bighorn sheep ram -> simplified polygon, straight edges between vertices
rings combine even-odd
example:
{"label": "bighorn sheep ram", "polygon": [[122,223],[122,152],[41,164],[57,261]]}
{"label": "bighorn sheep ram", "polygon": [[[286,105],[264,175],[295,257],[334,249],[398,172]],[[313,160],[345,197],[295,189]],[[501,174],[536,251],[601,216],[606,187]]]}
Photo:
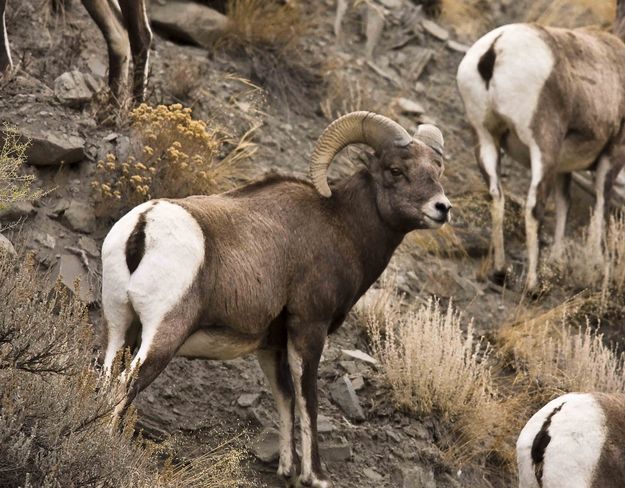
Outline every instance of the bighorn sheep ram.
{"label": "bighorn sheep ram", "polygon": [[[108,82],[113,96],[118,100],[122,99],[128,76],[129,64],[132,54],[133,68],[133,97],[135,102],[140,102],[144,100],[149,64],[149,50],[152,39],[152,35],[145,7],[145,0],[81,0],[84,6],[102,33],[107,45],[109,61],[109,77]],[[7,0],[0,0],[0,15],[2,19],[0,26],[0,77],[12,69],[12,63],[5,19],[5,11]]]}
{"label": "bighorn sheep ram", "polygon": [[562,396],[550,402],[536,413],[524,427],[517,441],[517,457],[519,473],[519,488],[621,488],[625,486],[625,394],[584,393],[570,393]]}
{"label": "bighorn sheep ram", "polygon": [[[136,317],[142,325],[140,344],[131,367],[139,367],[120,411],[163,370],[173,356],[226,360],[255,352],[272,389],[280,416],[280,473],[291,487],[296,480],[296,455],[294,439],[294,404],[299,408],[302,438],[302,463],[298,486],[329,487],[330,483],[322,472],[317,445],[317,371],[326,336],[340,326],[350,309],[380,275],[406,233],[414,229],[437,228],[446,222],[451,206],[439,182],[443,167],[443,137],[436,127],[422,124],[413,138],[396,122],[371,112],[355,112],[339,118],[326,128],[316,145],[309,170],[313,184],[291,177],[273,177],[223,194],[172,200],[152,200],[133,209],[115,224],[103,243],[102,304],[109,334],[104,366],[109,370],[116,355],[125,345],[125,335]],[[329,165],[339,150],[353,143],[365,143],[375,150],[366,167],[330,190],[326,178]]]}
{"label": "bighorn sheep ram", "polygon": [[527,290],[535,291],[538,281],[537,272],[539,256],[538,228],[542,222],[546,200],[551,190],[555,190],[556,216],[554,254],[561,254],[570,197],[569,192],[572,171],[595,169],[595,191],[596,195],[594,237],[599,246],[603,229],[603,219],[614,181],[625,161],[624,139],[625,97],[625,45],[618,36],[625,36],[625,0],[619,0],[618,14],[614,29],[616,35],[592,29],[561,29],[529,24],[506,25],[489,32],[471,47],[459,65],[457,81],[468,119],[474,131],[477,143],[476,157],[492,198],[492,246],[494,250],[494,277],[502,282],[506,271],[503,234],[504,196],[500,180],[501,148],[514,159],[531,167],[531,181],[525,207],[525,226],[528,255]]}

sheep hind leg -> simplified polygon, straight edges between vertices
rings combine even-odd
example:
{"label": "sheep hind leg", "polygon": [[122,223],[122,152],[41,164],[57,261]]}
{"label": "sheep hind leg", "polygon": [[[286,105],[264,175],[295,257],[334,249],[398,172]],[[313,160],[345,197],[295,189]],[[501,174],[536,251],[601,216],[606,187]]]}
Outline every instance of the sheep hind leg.
{"label": "sheep hind leg", "polygon": [[554,236],[554,240],[551,254],[552,258],[557,260],[561,259],[564,249],[564,239],[567,219],[570,203],[571,173],[561,174],[556,177],[555,195],[556,221]]}
{"label": "sheep hind leg", "polygon": [[10,72],[13,66],[10,51],[10,47],[6,27],[5,15],[6,1],[8,0],[0,0],[0,79],[6,74]]}
{"label": "sheep hind leg", "polygon": [[280,457],[278,471],[278,475],[284,478],[287,488],[295,487],[297,476],[297,455],[295,447],[295,434],[294,409],[295,405],[293,384],[286,351],[271,351],[261,350],[256,353],[258,361],[270,385],[276,404],[280,419]]}
{"label": "sheep hind leg", "polygon": [[127,391],[123,401],[118,404],[114,412],[114,421],[118,420],[125,412],[138,393],[145,389],[164,370],[181,346],[189,336],[194,324],[197,313],[197,309],[184,301],[162,316],[158,314],[148,303],[146,308],[135,308],[142,325],[141,338],[141,343],[128,371],[122,375],[122,380],[127,386]]}
{"label": "sheep hind leg", "polygon": [[501,284],[505,281],[506,271],[504,241],[504,232],[503,228],[505,205],[505,199],[502,187],[500,181],[500,165],[501,157],[500,146],[492,134],[484,128],[476,130],[478,142],[476,149],[476,157],[484,177],[487,181],[491,198],[491,220],[492,224],[491,235],[491,249],[494,255],[494,265],[492,279],[497,283]]}
{"label": "sheep hind leg", "polygon": [[152,40],[152,33],[146,11],[145,0],[120,0],[120,6],[123,13],[128,32],[133,61],[133,98],[135,103],[140,103],[144,101],[149,67],[149,61],[150,47]]}
{"label": "sheep hind leg", "polygon": [[543,220],[546,200],[555,177],[551,172],[545,169],[553,166],[553,157],[541,150],[537,143],[533,142],[530,146],[531,164],[531,172],[532,176],[525,207],[525,224],[528,261],[526,283],[526,290],[530,295],[537,296],[538,292],[538,269],[540,253],[539,240],[539,233]]}

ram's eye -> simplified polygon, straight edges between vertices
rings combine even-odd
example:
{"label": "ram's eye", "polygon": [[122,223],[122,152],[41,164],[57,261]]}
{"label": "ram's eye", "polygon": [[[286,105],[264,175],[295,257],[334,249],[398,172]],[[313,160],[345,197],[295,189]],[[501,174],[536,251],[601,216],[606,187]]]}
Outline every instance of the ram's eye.
{"label": "ram's eye", "polygon": [[396,167],[391,167],[390,169],[390,173],[394,176],[400,176],[402,173],[400,169]]}

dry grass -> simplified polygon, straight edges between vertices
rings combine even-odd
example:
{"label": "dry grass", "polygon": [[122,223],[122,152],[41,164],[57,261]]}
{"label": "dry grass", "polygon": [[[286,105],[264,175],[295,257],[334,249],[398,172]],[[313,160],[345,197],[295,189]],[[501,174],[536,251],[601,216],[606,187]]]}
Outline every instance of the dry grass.
{"label": "dry grass", "polygon": [[232,186],[234,180],[241,171],[240,164],[255,152],[257,146],[249,140],[252,130],[232,144],[233,148],[224,157],[225,144],[232,141],[220,127],[192,118],[191,109],[183,107],[179,104],[153,107],[143,104],[131,112],[131,139],[133,143],[131,154],[126,161],[118,161],[116,155],[108,154],[106,161],[98,162],[95,179],[92,183],[96,198],[96,211],[100,216],[117,217],[138,204],[153,198],[169,197],[173,198],[199,194],[210,194],[224,190]]}
{"label": "dry grass", "polygon": [[32,259],[13,261],[7,256],[0,256],[0,359],[0,444],[0,475],[2,486],[59,487],[109,486],[174,488],[180,486],[236,487],[246,483],[241,475],[240,450],[226,453],[222,450],[181,466],[168,461],[162,469],[158,469],[158,458],[169,457],[167,446],[158,446],[134,437],[133,418],[129,415],[120,431],[111,432],[109,417],[113,408],[116,388],[106,382],[93,368],[92,350],[93,342],[86,307],[59,287],[48,292],[42,278],[34,268]]}
{"label": "dry grass", "polygon": [[191,58],[177,59],[174,64],[170,66],[165,75],[165,86],[169,94],[176,100],[180,102],[189,101],[202,85],[202,73],[200,67],[192,62]]}
{"label": "dry grass", "polygon": [[273,0],[231,0],[228,5],[227,14],[229,21],[223,34],[216,44],[216,49],[224,49],[232,53],[244,56],[251,61],[252,81],[262,86],[274,97],[293,108],[311,110],[318,99],[320,86],[322,82],[320,64],[311,53],[303,50],[301,41],[311,30],[317,15],[309,5],[305,10],[303,2],[295,0],[284,3]]}
{"label": "dry grass", "polygon": [[569,316],[583,305],[584,299],[577,298],[529,319],[502,328],[498,335],[502,353],[509,357],[514,369],[526,377],[530,384],[540,389],[550,397],[569,391],[625,391],[625,359],[603,343],[603,335],[591,330],[587,323],[581,330],[569,323]]}
{"label": "dry grass", "polygon": [[30,189],[35,179],[34,175],[23,174],[22,169],[26,158],[25,153],[28,146],[28,142],[23,142],[18,132],[13,128],[5,124],[0,135],[0,139],[2,142],[0,149],[0,210],[12,204],[20,201],[37,199],[42,195],[41,191]]}
{"label": "dry grass", "polygon": [[372,91],[366,84],[366,80],[362,81],[344,72],[334,69],[328,71],[324,78],[324,95],[320,105],[323,114],[327,120],[332,121],[341,116],[354,111],[367,110],[387,115],[388,107],[383,107],[376,103]]}
{"label": "dry grass", "polygon": [[547,266],[547,271],[562,279],[565,286],[580,290],[588,289],[600,293],[600,304],[603,309],[609,301],[613,302],[625,292],[625,218],[612,216],[608,220],[604,238],[601,240],[596,238],[600,231],[598,227],[599,223],[596,219],[592,218],[589,227],[583,231],[580,237],[569,239],[565,244],[562,256],[552,257]]}
{"label": "dry grass", "polygon": [[611,0],[535,0],[531,7],[527,13],[526,20],[531,21],[535,21],[545,25],[549,25],[572,28],[584,25],[596,24],[605,27],[611,26],[615,15],[615,2]]}
{"label": "dry grass", "polygon": [[399,250],[411,252],[417,250],[440,258],[447,257],[459,257],[463,258],[468,256],[461,239],[458,236],[454,228],[450,225],[446,225],[439,230],[427,230],[409,233],[405,238]]}
{"label": "dry grass", "polygon": [[450,436],[443,442],[455,463],[469,462],[491,450],[494,438],[492,429],[475,429],[476,424],[484,425],[486,414],[497,408],[489,363],[490,350],[476,335],[471,321],[465,321],[460,313],[450,304],[446,309],[442,309],[439,301],[431,300],[420,306],[408,306],[396,292],[393,278],[386,277],[382,282],[382,288],[370,290],[356,308],[357,319],[364,325],[368,333],[373,354],[379,359],[383,379],[389,384],[394,401],[399,408],[422,415],[434,415],[443,420],[449,428]]}

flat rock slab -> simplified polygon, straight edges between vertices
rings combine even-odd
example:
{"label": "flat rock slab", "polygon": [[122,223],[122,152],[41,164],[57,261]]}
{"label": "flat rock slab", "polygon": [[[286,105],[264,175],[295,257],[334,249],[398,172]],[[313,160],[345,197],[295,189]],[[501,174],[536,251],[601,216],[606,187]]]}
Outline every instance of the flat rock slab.
{"label": "flat rock slab", "polygon": [[22,140],[28,141],[29,145],[26,150],[26,163],[37,166],[53,166],[63,164],[70,164],[78,162],[85,158],[85,140],[80,137],[66,134],[60,131],[41,129],[42,130],[18,128]]}
{"label": "flat rock slab", "polygon": [[17,254],[13,245],[4,235],[0,234],[0,255],[7,254],[13,257],[17,257]]}
{"label": "flat rock slab", "polygon": [[163,4],[154,1],[150,5],[149,14],[153,27],[164,36],[185,41],[209,49],[217,39],[225,30],[229,19],[224,15],[206,6],[192,2],[181,0],[170,1]]}
{"label": "flat rock slab", "polygon": [[330,386],[330,393],[332,398],[338,405],[348,418],[353,421],[361,421],[365,420],[365,416],[354,388],[347,374],[345,374]]}
{"label": "flat rock slab", "polygon": [[79,108],[91,100],[96,92],[102,88],[102,84],[90,74],[75,70],[73,71],[64,73],[57,78],[54,83],[54,91],[56,96],[60,102],[66,105]]}
{"label": "flat rock slab", "polygon": [[449,39],[449,32],[445,29],[435,22],[427,19],[422,20],[422,25],[426,32],[427,32],[434,37],[439,40],[445,42]]}
{"label": "flat rock slab", "polygon": [[251,449],[254,456],[263,462],[269,464],[278,461],[279,457],[279,434],[277,430],[272,428],[265,428],[254,441]]}
{"label": "flat rock slab", "polygon": [[59,281],[74,294],[78,290],[78,297],[84,302],[88,304],[94,302],[95,298],[94,294],[90,286],[88,272],[79,258],[72,254],[63,254],[54,270],[52,277],[55,281]]}
{"label": "flat rock slab", "polygon": [[65,218],[72,229],[79,232],[90,233],[95,229],[95,219],[96,219],[94,211],[92,207],[85,203],[74,200],[72,200],[64,213]]}

